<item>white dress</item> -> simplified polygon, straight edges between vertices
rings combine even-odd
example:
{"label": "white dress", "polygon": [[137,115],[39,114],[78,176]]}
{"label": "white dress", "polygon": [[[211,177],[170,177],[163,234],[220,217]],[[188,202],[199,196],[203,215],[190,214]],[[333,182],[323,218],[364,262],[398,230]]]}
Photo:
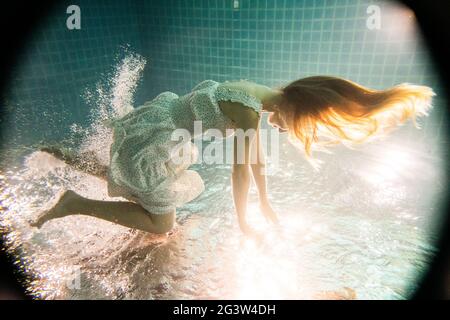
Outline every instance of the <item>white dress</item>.
{"label": "white dress", "polygon": [[197,161],[198,150],[192,142],[187,142],[186,148],[191,154],[182,164],[171,160],[171,149],[180,142],[171,140],[172,131],[178,128],[187,129],[194,138],[194,121],[202,121],[203,133],[210,128],[218,129],[225,135],[225,130],[235,128],[231,119],[224,115],[217,103],[224,100],[242,103],[260,113],[262,105],[260,100],[242,90],[227,87],[222,84],[212,80],[205,80],[194,87],[190,93],[180,96],[172,92],[166,91],[120,118],[111,120],[110,124],[113,129],[113,141],[110,152],[110,165],[108,171],[108,192],[111,197],[120,196],[138,203],[152,214],[165,214],[197,197],[204,189],[204,184],[202,179],[196,171],[188,170],[189,166]]}

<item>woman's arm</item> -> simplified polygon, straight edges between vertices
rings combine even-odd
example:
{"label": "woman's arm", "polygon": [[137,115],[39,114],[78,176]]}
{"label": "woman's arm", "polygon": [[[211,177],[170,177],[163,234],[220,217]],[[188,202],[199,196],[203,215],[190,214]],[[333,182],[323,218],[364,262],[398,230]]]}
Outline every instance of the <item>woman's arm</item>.
{"label": "woman's arm", "polygon": [[260,208],[263,214],[266,218],[274,223],[278,223],[278,218],[276,214],[272,208],[268,199],[267,193],[265,167],[265,156],[261,145],[259,131],[259,127],[258,127],[255,139],[251,149],[251,165],[252,173],[258,192],[260,203]]}
{"label": "woman's arm", "polygon": [[[232,181],[233,197],[235,208],[238,218],[239,225],[242,231],[247,234],[253,234],[252,230],[248,225],[246,220],[248,192],[250,185],[250,170],[254,169],[260,173],[263,173],[264,161],[255,167],[251,166],[252,159],[250,159],[252,147],[255,143],[255,141],[258,136],[259,116],[255,111],[236,102],[226,101],[219,101],[219,105],[222,111],[226,115],[233,121],[238,129],[234,137],[234,163],[232,169]],[[259,174],[255,172],[254,175],[261,201],[260,202],[262,211],[266,217],[276,216],[271,209],[267,199],[264,174]],[[243,135],[245,138],[238,136],[243,133],[248,133]],[[239,128],[244,131],[239,133]],[[261,148],[255,148],[262,152]],[[264,157],[259,158],[264,160]]]}
{"label": "woman's arm", "polygon": [[251,151],[251,168],[253,177],[258,190],[259,197],[260,201],[267,201],[267,194],[265,174],[265,156],[262,149],[260,144],[259,127],[258,127],[254,143],[252,144]]}
{"label": "woman's arm", "polygon": [[[233,164],[232,173],[232,182],[233,198],[236,212],[238,217],[238,221],[240,229],[246,234],[251,233],[251,229],[248,225],[246,220],[247,204],[248,191],[250,186],[250,174],[248,165],[244,164]],[[234,142],[237,146],[237,142],[236,138]]]}
{"label": "woman's arm", "polygon": [[255,137],[255,134],[259,124],[259,116],[255,111],[236,102],[226,101],[219,101],[218,103],[222,111],[226,115],[235,123],[237,129],[234,138],[234,150],[232,172],[232,185],[233,197],[235,208],[238,218],[239,226],[244,233],[249,234],[253,233],[246,220],[247,204],[247,200],[250,183],[250,154],[251,146]]}
{"label": "woman's arm", "polygon": [[258,115],[253,110],[247,109],[242,114],[242,118],[236,121],[238,128],[244,130],[240,132],[236,132],[234,138],[234,151],[232,173],[232,182],[233,196],[235,208],[238,218],[239,225],[242,231],[247,234],[251,234],[252,230],[248,225],[246,220],[247,204],[248,193],[250,185],[250,154],[251,146],[255,140],[256,130],[259,122]]}

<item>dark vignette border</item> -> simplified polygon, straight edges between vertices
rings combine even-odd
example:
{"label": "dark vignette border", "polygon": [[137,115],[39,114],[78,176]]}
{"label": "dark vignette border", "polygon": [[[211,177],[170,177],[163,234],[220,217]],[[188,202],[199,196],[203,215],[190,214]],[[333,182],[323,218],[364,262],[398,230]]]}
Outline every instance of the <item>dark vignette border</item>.
{"label": "dark vignette border", "polygon": [[[56,0],[27,1],[17,0],[9,4],[0,11],[0,28],[3,42],[2,59],[0,59],[0,83],[1,99],[4,100],[3,91],[10,77],[12,67],[16,62],[16,57],[20,54],[33,30],[44,20],[46,13],[51,11],[57,2]],[[450,47],[447,42],[450,37],[450,2],[446,0],[423,1],[419,0],[403,0],[402,2],[408,6],[414,11],[432,56],[437,66],[437,70],[446,89],[446,101],[450,101],[449,89],[450,85]],[[450,299],[450,229],[449,200],[448,196],[440,210],[447,213],[440,227],[440,239],[438,245],[439,251],[431,263],[428,273],[424,275],[420,285],[413,299]],[[14,298],[31,299],[30,295],[26,294],[24,284],[26,279],[24,274],[13,266],[14,258],[8,255],[3,248],[3,239],[0,237],[0,288],[4,287],[10,289]],[[4,121],[6,115],[0,104],[0,126]],[[446,159],[447,178],[449,177],[450,159]],[[0,128],[0,150],[3,144],[3,133]],[[447,105],[447,117],[450,109]],[[449,135],[449,124],[446,129]]]}

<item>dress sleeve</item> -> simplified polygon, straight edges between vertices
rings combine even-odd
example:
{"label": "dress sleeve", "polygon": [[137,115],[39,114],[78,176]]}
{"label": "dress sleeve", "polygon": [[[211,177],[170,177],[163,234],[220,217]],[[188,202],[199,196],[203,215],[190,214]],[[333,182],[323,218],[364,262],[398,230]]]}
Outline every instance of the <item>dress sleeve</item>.
{"label": "dress sleeve", "polygon": [[215,97],[216,101],[228,101],[237,102],[249,107],[254,110],[258,113],[261,113],[262,105],[261,101],[252,95],[242,90],[235,88],[231,88],[219,85],[215,93]]}
{"label": "dress sleeve", "polygon": [[195,86],[194,87],[191,91],[195,91],[199,90],[216,85],[219,84],[216,81],[212,80],[205,80],[199,83]]}

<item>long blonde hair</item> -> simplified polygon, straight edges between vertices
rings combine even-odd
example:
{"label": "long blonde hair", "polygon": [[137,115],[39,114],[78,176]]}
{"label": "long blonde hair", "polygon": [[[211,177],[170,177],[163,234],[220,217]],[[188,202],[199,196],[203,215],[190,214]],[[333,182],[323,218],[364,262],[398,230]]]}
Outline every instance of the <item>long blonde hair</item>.
{"label": "long blonde hair", "polygon": [[302,144],[308,158],[312,161],[312,151],[313,147],[320,149],[327,145],[341,143],[348,145],[364,142],[368,140],[385,134],[408,119],[412,119],[417,128],[416,117],[427,115],[431,105],[432,98],[435,94],[431,88],[407,83],[400,84],[385,90],[376,90],[367,88],[351,81],[335,77],[325,76],[314,76],[294,81],[281,89],[282,93],[280,107],[291,112],[289,129],[290,137]]}

